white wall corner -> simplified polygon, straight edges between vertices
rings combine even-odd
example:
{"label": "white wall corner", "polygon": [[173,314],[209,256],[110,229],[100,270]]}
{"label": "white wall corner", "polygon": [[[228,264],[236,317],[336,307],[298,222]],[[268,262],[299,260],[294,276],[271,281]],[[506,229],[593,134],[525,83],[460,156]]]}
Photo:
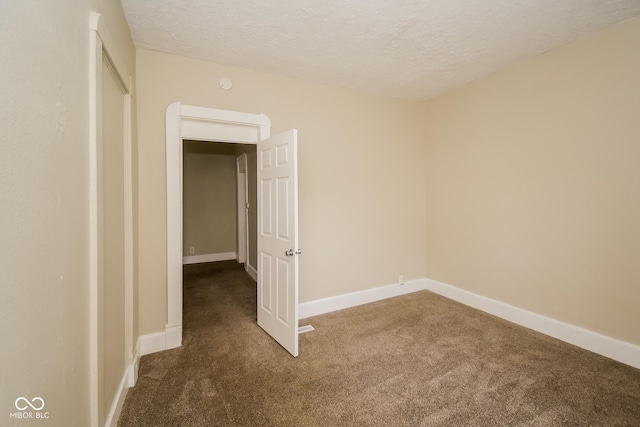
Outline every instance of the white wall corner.
{"label": "white wall corner", "polygon": [[640,346],[619,340],[570,324],[535,313],[440,282],[434,280],[426,279],[426,289],[440,295],[501,318],[571,344],[631,366],[640,369]]}
{"label": "white wall corner", "polygon": [[190,264],[222,261],[233,260],[237,259],[237,252],[226,252],[228,253],[205,254],[199,255],[183,256],[183,264]]}
{"label": "white wall corner", "polygon": [[303,319],[335,311],[373,302],[406,294],[426,289],[426,279],[417,279],[404,282],[404,284],[393,284],[369,289],[365,290],[307,302],[299,304],[299,319]]}

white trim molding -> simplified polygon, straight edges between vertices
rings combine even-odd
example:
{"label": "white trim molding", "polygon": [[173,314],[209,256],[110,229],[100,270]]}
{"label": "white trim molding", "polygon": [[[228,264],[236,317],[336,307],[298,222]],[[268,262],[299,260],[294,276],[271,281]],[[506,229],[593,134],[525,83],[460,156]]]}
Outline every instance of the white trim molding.
{"label": "white trim molding", "polygon": [[183,256],[182,252],[183,238],[183,193],[182,173],[183,163],[183,140],[188,139],[193,140],[253,144],[270,136],[271,120],[263,114],[253,114],[185,105],[175,101],[166,108],[166,158],[167,220],[167,331],[172,331],[167,341],[172,347],[181,345],[182,329],[182,274]]}
{"label": "white trim molding", "polygon": [[253,280],[257,283],[257,269],[252,266],[247,262],[246,265],[245,271],[251,276]]}
{"label": "white trim molding", "polygon": [[299,304],[299,319],[303,319],[323,314],[369,303],[410,293],[425,289],[426,279],[418,279],[404,282],[404,284],[393,284],[369,289],[311,301]]}
{"label": "white trim molding", "polygon": [[248,201],[248,175],[247,171],[248,163],[248,157],[246,151],[236,158],[236,166],[237,222],[237,259],[239,263],[243,263],[247,262],[249,250]]}
{"label": "white trim molding", "polygon": [[450,299],[552,337],[592,352],[612,359],[636,368],[640,368],[640,346],[619,340],[573,325],[532,312],[437,281],[429,279],[417,279],[400,284],[394,284],[307,302],[299,304],[299,318],[302,319],[402,295],[422,290],[427,290]]}
{"label": "white trim molding", "polygon": [[532,312],[437,281],[426,279],[426,289],[437,294],[533,330],[631,366],[640,369],[640,346],[619,340],[576,326]]}
{"label": "white trim molding", "polygon": [[182,324],[178,325],[166,325],[165,330],[165,345],[166,349],[170,349],[180,347],[182,344]]}
{"label": "white trim molding", "polygon": [[136,351],[130,364],[125,371],[121,380],[117,391],[106,419],[105,426],[110,427],[117,427],[123,405],[129,388],[134,386],[137,380],[140,358],[138,350],[140,346],[136,345]]}
{"label": "white trim molding", "polygon": [[162,332],[154,333],[140,336],[138,339],[140,354],[142,356],[166,350],[166,332],[164,331]]}
{"label": "white trim molding", "polygon": [[110,427],[116,427],[128,389],[130,386],[128,383],[128,370],[126,370],[121,380],[113,402],[108,414],[105,422],[105,426]]}
{"label": "white trim molding", "polygon": [[236,252],[229,252],[225,253],[206,254],[185,256],[181,259],[183,264],[192,264],[201,263],[222,261],[231,260],[236,260],[237,256]]}
{"label": "white trim molding", "polygon": [[138,353],[140,357],[149,354],[174,348],[181,346],[182,332],[182,326],[174,326],[166,325],[165,331],[143,335],[138,338]]}
{"label": "white trim molding", "polygon": [[133,368],[131,365],[125,372],[121,380],[113,402],[108,414],[105,422],[105,426],[110,427],[116,427],[118,422],[123,405],[129,388],[135,384],[130,384],[130,372]]}

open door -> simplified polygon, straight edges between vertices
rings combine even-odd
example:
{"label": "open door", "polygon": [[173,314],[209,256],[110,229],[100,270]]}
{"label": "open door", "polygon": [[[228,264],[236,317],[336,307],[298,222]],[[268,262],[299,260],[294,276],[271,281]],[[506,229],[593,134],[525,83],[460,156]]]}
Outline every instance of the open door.
{"label": "open door", "polygon": [[298,356],[298,256],[301,252],[298,247],[297,162],[297,130],[294,129],[261,141],[257,145],[258,175],[258,270],[257,297],[257,322],[265,331],[294,356]]}

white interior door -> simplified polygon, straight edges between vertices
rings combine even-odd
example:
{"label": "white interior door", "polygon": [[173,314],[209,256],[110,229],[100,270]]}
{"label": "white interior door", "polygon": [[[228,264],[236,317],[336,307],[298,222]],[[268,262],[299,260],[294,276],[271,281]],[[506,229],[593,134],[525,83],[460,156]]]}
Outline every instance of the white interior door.
{"label": "white interior door", "polygon": [[298,256],[301,252],[298,246],[297,163],[297,130],[294,129],[258,142],[258,268],[257,313],[258,325],[262,328],[294,356],[298,356]]}

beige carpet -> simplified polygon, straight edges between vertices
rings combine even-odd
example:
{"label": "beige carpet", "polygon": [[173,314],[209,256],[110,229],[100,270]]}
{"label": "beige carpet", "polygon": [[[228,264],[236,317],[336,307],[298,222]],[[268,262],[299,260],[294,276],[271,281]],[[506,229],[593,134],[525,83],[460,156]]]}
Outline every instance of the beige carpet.
{"label": "beige carpet", "polygon": [[312,324],[317,330],[300,336],[300,356],[294,359],[259,328],[255,321],[255,284],[234,261],[187,266],[185,270],[184,315],[184,347],[142,357],[138,384],[129,390],[118,426],[495,426],[510,425],[533,426],[640,426],[640,371],[502,320],[424,291],[305,320],[301,324]]}

